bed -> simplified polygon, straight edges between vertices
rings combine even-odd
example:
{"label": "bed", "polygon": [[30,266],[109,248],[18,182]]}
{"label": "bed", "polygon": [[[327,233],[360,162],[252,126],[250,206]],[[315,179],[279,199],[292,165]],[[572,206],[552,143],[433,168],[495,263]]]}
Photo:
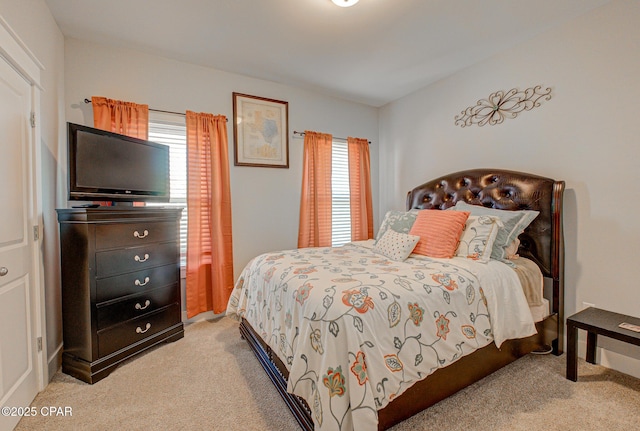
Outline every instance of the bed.
{"label": "bed", "polygon": [[[545,283],[539,287],[545,303],[533,305],[546,310],[537,319],[528,297],[521,289],[521,266],[505,260],[488,259],[482,262],[462,257],[443,259],[411,254],[406,260],[396,261],[380,255],[375,241],[352,243],[340,248],[299,249],[263,254],[250,262],[239,278],[229,303],[227,315],[240,320],[240,330],[302,429],[383,430],[417,413],[531,352],[548,350],[557,355],[562,354],[563,326],[563,254],[562,201],[564,182],[520,172],[490,169],[475,169],[451,174],[432,180],[409,191],[406,201],[407,214],[419,213],[423,210],[456,210],[468,213],[497,210],[511,214],[535,212],[535,217],[518,236],[517,259],[531,263]],[[424,334],[421,327],[430,328]]]}

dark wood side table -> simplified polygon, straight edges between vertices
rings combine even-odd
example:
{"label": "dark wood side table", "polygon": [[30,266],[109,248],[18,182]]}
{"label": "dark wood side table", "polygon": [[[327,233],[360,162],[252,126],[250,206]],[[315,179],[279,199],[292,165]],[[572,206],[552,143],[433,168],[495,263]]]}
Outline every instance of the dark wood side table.
{"label": "dark wood side table", "polygon": [[635,332],[628,329],[620,328],[618,324],[627,323],[640,326],[640,318],[633,317],[596,308],[590,307],[571,316],[567,320],[567,359],[566,378],[573,381],[577,381],[577,345],[578,339],[577,335],[578,329],[583,329],[587,331],[587,342],[586,361],[590,363],[595,364],[597,336],[601,335],[621,341],[640,346],[640,332]]}

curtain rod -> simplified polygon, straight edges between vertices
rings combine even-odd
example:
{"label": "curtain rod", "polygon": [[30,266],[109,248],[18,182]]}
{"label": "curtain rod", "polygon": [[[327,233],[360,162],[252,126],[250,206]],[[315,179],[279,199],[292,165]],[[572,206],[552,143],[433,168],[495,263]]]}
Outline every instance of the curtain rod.
{"label": "curtain rod", "polygon": [[[294,136],[295,135],[297,135],[300,137],[304,137],[305,133],[303,132],[293,131]],[[346,138],[334,137],[332,135],[332,139],[334,139],[344,141],[346,142],[347,140]],[[367,141],[369,145],[370,143],[371,145],[371,141]]]}
{"label": "curtain rod", "polygon": [[[186,117],[186,114],[172,111],[162,110],[150,108],[148,109],[151,111],[157,112],[164,113],[179,115],[185,117]],[[86,98],[84,100],[85,103],[91,103],[91,100],[90,100]],[[228,118],[227,117],[226,122],[228,122]]]}
{"label": "curtain rod", "polygon": [[[186,116],[186,114],[172,111],[162,110],[149,108],[150,111],[165,113],[178,115],[185,116]],[[91,100],[86,98],[84,100],[85,103],[91,103]]]}

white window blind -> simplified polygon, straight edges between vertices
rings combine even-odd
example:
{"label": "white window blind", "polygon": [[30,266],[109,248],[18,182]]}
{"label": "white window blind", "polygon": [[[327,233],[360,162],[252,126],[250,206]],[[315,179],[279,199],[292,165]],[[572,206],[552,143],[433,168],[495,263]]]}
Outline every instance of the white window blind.
{"label": "white window blind", "polygon": [[341,142],[333,141],[332,146],[332,246],[337,247],[341,246],[351,241],[351,226],[350,203],[348,154],[348,147],[346,142]]}
{"label": "white window blind", "polygon": [[182,268],[186,266],[187,228],[188,213],[187,208],[187,160],[186,127],[185,117],[181,115],[154,111],[149,111],[149,140],[155,142],[169,146],[170,150],[170,203],[148,203],[147,206],[171,206],[184,208],[180,222],[180,259]]}

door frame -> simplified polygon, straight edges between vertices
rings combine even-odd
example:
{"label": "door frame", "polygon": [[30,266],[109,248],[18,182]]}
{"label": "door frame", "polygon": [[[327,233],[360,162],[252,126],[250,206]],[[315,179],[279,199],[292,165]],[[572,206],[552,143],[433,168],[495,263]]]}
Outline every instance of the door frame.
{"label": "door frame", "polygon": [[40,94],[42,90],[40,82],[40,75],[44,67],[4,19],[0,15],[0,55],[31,85],[32,125],[29,146],[28,186],[32,194],[27,215],[30,227],[29,238],[33,281],[32,294],[33,302],[31,306],[36,322],[33,331],[37,345],[33,347],[37,353],[37,361],[34,365],[38,376],[38,391],[44,390],[49,380],[48,371],[45,308],[44,293],[44,270],[42,249],[43,233],[42,195],[41,177],[41,149],[39,145],[41,141],[40,108]]}

